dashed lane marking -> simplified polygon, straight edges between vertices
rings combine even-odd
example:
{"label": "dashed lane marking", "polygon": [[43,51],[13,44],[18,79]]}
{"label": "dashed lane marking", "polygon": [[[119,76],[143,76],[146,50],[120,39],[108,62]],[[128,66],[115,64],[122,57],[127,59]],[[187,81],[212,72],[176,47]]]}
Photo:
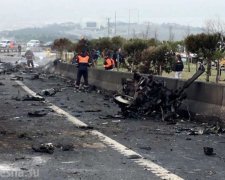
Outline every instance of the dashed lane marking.
{"label": "dashed lane marking", "polygon": [[[146,159],[139,154],[116,141],[98,131],[94,130],[90,130],[90,134],[91,134],[98,137],[100,141],[101,141],[109,146],[113,149],[115,150],[126,157],[132,160],[140,166],[149,171],[160,178],[160,179],[167,180],[184,180],[184,179],[180,177],[150,160]],[[59,114],[62,114],[67,117],[68,120],[78,127],[88,127],[88,125],[84,123],[77,118],[53,104],[46,101],[46,103],[50,104],[50,108],[52,109]],[[41,97],[42,96],[37,96],[36,93],[29,88],[20,81],[16,81],[16,83],[20,85],[25,91],[33,96]]]}

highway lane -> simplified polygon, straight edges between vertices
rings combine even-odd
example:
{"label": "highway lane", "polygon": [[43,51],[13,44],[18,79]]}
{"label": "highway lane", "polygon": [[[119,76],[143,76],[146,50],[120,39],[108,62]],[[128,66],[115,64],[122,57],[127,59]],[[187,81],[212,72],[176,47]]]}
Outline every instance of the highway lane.
{"label": "highway lane", "polygon": [[[211,134],[205,135],[199,135],[191,136],[186,129],[200,129],[204,127],[200,124],[192,123],[185,120],[181,120],[175,125],[168,124],[157,119],[152,118],[146,119],[124,119],[112,118],[120,110],[113,102],[109,95],[99,93],[97,90],[90,93],[75,93],[73,88],[68,86],[67,80],[55,77],[33,80],[29,80],[30,74],[27,73],[23,82],[28,88],[35,92],[39,92],[44,89],[55,87],[63,89],[52,97],[46,97],[51,104],[47,104],[50,108],[52,104],[64,110],[65,112],[86,124],[94,128],[93,130],[85,130],[91,138],[96,139],[97,143],[102,143],[106,148],[105,154],[99,158],[97,154],[95,161],[91,167],[86,167],[87,172],[93,171],[98,166],[94,163],[100,163],[104,164],[109,172],[106,177],[109,179],[160,179],[166,178],[172,180],[175,174],[177,178],[190,179],[222,179],[224,176],[224,157],[225,155],[223,151],[225,143],[224,135]],[[203,146],[209,146],[214,148],[216,155],[212,156],[206,156],[203,151]],[[131,158],[123,151],[127,148],[136,154],[142,158]],[[119,167],[125,173],[112,177],[115,172],[115,167]],[[105,177],[102,169],[97,172],[96,179]],[[148,167],[150,161],[155,169]],[[164,176],[167,170],[171,176]],[[108,164],[110,160],[115,165]],[[82,156],[85,161],[85,152]],[[63,121],[67,121],[68,118],[64,118]],[[89,176],[83,179],[89,179]],[[96,159],[101,159],[100,162]],[[148,162],[145,165],[145,160]],[[52,171],[55,172],[53,167]],[[122,161],[118,159],[123,159]]]}

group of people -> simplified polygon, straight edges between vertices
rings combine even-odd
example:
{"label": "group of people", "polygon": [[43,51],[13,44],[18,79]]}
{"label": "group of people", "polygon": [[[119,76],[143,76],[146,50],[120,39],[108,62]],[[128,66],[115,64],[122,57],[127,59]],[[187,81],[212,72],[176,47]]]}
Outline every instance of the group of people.
{"label": "group of people", "polygon": [[[99,56],[96,56],[96,51],[92,51],[91,55],[88,54],[87,51],[83,50],[80,54],[76,54],[75,59],[74,57],[75,61],[74,61],[78,68],[77,75],[76,83],[75,84],[75,88],[79,88],[80,86],[81,79],[83,76],[84,82],[84,86],[85,88],[88,87],[88,68],[96,62]],[[104,69],[108,71],[113,69],[118,66],[120,55],[119,51],[113,53],[107,52],[104,58],[104,64],[103,62]],[[175,71],[175,78],[180,79],[181,79],[182,75],[182,70],[183,72],[184,66],[180,54],[177,54],[175,57],[175,62],[173,68],[174,73]],[[94,61],[93,59],[94,56]]]}
{"label": "group of people", "polygon": [[105,52],[104,51],[103,55],[100,55],[100,51],[92,50],[89,54],[86,50],[82,50],[82,52],[78,54],[75,52],[72,60],[72,64],[74,64],[78,67],[76,83],[75,84],[75,88],[79,88],[81,79],[83,76],[84,82],[84,87],[88,87],[88,67],[93,66],[95,67],[97,64],[98,59],[100,56],[104,56],[104,60],[103,65],[104,69],[108,71],[113,70],[116,66],[117,68],[120,61],[122,60],[120,60],[122,57],[120,48],[118,51],[114,51],[113,54],[111,51]]}

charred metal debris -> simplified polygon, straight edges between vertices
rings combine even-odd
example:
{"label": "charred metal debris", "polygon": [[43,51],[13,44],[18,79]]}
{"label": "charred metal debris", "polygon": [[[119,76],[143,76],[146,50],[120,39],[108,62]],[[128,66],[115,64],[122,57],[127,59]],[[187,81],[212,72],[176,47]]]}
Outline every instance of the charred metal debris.
{"label": "charred metal debris", "polygon": [[134,72],[133,79],[122,79],[122,93],[114,95],[114,100],[116,104],[118,104],[121,109],[121,113],[126,117],[132,117],[155,116],[160,116],[162,120],[171,121],[175,119],[178,115],[178,110],[182,103],[182,102],[187,96],[184,90],[190,86],[196,79],[204,73],[205,69],[203,65],[201,65],[196,73],[189,79],[185,82],[183,86],[177,89],[169,89],[164,81],[156,80],[152,75],[146,76],[135,73]]}

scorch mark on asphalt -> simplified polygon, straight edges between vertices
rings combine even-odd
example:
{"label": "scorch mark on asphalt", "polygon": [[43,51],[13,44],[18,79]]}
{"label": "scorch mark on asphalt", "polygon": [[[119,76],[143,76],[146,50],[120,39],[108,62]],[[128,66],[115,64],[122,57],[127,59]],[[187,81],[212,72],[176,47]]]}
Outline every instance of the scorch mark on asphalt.
{"label": "scorch mark on asphalt", "polygon": [[[90,130],[90,134],[91,134],[98,137],[100,141],[101,141],[116,151],[132,160],[137,164],[162,179],[167,180],[182,180],[184,179],[180,177],[159,165],[150,160],[146,159],[143,157],[138,153],[130,149],[116,141],[98,131],[94,130]],[[88,127],[88,125],[84,123],[77,118],[55,105],[46,101],[47,104],[51,106],[49,107],[54,110],[56,113],[64,115],[71,122],[78,127]],[[16,81],[16,83],[22,87],[26,92],[33,96],[37,96],[36,93],[29,88],[20,81]]]}

